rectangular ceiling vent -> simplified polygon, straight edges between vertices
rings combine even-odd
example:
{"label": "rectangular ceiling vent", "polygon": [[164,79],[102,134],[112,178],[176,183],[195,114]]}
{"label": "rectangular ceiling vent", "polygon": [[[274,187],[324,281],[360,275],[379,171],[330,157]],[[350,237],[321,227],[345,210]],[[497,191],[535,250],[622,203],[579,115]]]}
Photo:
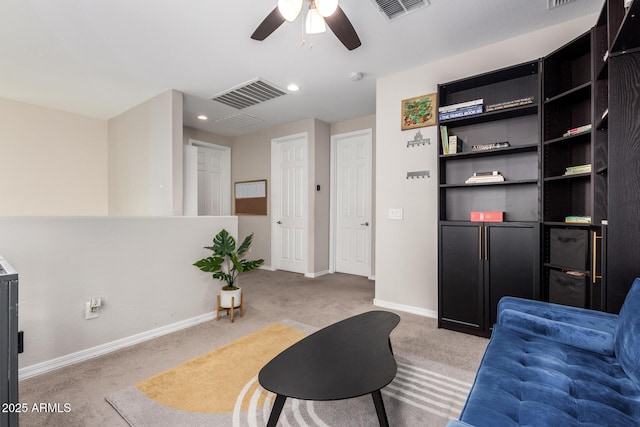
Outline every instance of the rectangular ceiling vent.
{"label": "rectangular ceiling vent", "polygon": [[564,5],[572,2],[576,0],[548,0],[548,4],[547,8],[550,9]]}
{"label": "rectangular ceiling vent", "polygon": [[373,0],[377,5],[379,10],[388,20],[392,20],[418,10],[430,4],[430,0]]}
{"label": "rectangular ceiling vent", "polygon": [[244,83],[229,90],[214,96],[211,99],[232,107],[237,109],[241,109],[270,100],[286,94],[285,91],[271,84],[260,78],[256,78],[246,83]]}
{"label": "rectangular ceiling vent", "polygon": [[241,129],[262,123],[264,120],[258,118],[244,113],[240,112],[221,118],[214,120],[214,124],[234,129]]}

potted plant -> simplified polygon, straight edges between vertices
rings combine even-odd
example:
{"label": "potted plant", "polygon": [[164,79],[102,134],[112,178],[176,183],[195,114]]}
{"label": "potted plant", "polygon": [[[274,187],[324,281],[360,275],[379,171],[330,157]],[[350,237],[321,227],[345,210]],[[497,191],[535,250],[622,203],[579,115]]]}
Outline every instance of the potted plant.
{"label": "potted plant", "polygon": [[[213,245],[205,248],[213,252],[211,256],[202,259],[192,264],[204,272],[213,273],[212,277],[225,283],[221,289],[220,298],[220,306],[226,308],[232,308],[240,306],[241,301],[241,289],[235,285],[239,273],[255,270],[264,263],[263,259],[250,261],[243,258],[250,248],[252,241],[253,233],[247,236],[239,247],[236,250],[236,240],[223,228],[213,239]],[[232,307],[231,302],[234,296],[234,303]]]}

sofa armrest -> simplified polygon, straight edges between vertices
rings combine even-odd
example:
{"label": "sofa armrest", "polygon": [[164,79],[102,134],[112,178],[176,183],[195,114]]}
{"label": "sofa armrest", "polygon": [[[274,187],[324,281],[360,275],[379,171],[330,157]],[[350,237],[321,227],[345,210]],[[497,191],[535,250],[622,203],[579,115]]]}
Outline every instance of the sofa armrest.
{"label": "sofa armrest", "polygon": [[512,297],[503,297],[498,304],[498,324],[522,333],[539,336],[549,340],[610,356],[614,354],[614,343],[615,331],[618,315],[580,308]]}
{"label": "sofa armrest", "polygon": [[449,420],[445,427],[473,427],[473,426],[464,422],[457,420],[451,420],[450,422]]}

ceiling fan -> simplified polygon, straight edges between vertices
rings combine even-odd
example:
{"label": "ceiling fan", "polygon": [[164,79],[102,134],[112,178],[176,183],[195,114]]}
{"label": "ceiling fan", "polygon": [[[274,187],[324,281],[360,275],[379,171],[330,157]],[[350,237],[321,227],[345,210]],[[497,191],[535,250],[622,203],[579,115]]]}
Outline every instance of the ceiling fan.
{"label": "ceiling fan", "polygon": [[354,50],[360,46],[361,42],[353,26],[342,9],[338,4],[338,0],[278,0],[277,7],[264,19],[251,36],[252,39],[260,41],[265,39],[285,21],[292,22],[299,16],[303,8],[303,2],[306,1],[309,3],[308,11],[305,20],[305,33],[310,34],[321,33],[326,31],[325,23],[333,32],[348,50]]}

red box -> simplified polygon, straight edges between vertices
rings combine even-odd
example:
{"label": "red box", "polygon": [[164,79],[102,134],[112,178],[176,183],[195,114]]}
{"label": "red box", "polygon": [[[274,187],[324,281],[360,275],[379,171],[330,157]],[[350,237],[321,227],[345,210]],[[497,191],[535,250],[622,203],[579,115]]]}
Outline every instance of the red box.
{"label": "red box", "polygon": [[472,211],[470,219],[471,222],[503,222],[503,218],[504,214],[503,212],[496,212],[476,211]]}

